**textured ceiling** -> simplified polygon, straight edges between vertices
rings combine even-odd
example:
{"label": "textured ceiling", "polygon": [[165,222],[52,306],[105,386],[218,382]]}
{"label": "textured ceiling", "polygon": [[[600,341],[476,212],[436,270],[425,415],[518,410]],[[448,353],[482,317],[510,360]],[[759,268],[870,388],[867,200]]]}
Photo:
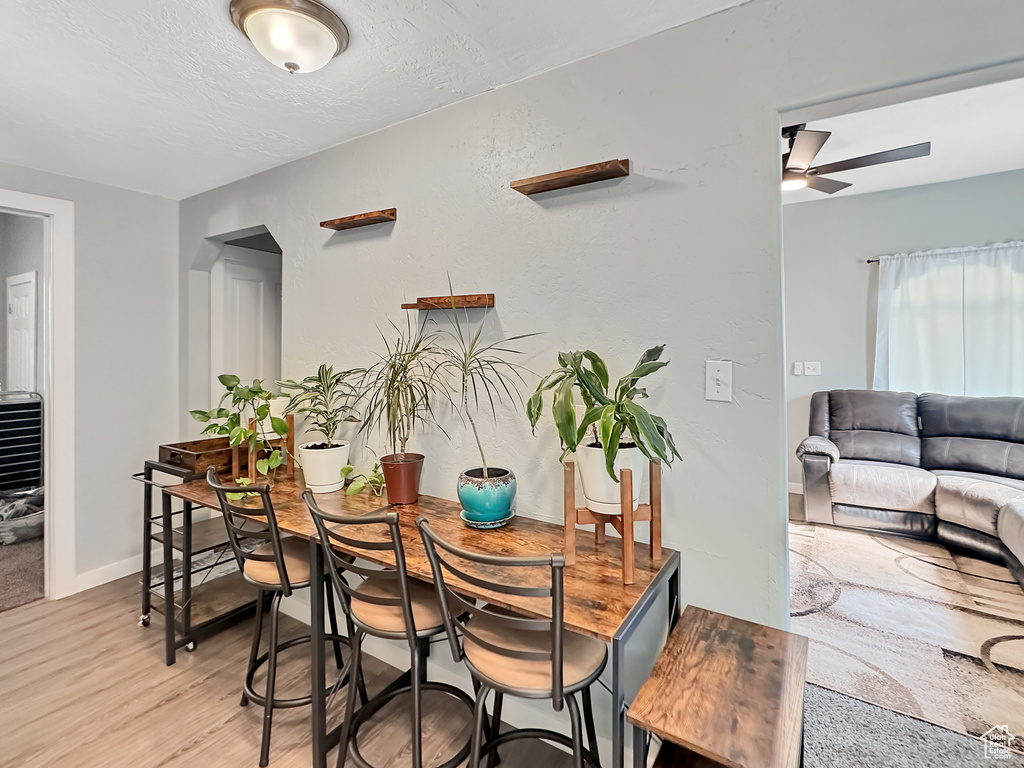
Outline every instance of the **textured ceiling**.
{"label": "textured ceiling", "polygon": [[349,49],[320,72],[292,76],[266,62],[230,22],[225,0],[0,0],[0,161],[179,199],[236,180],[428,111],[687,22],[747,0],[400,0],[379,0],[374,3],[326,0],[348,25],[352,35]]}
{"label": "textured ceiling", "polygon": [[1024,168],[1024,143],[1021,139],[1024,120],[1024,80],[1011,80],[807,123],[807,128],[833,132],[814,162],[818,165],[927,141],[932,143],[930,156],[833,174],[828,177],[847,182],[853,185],[830,196],[808,189],[782,192],[783,204],[795,203],[933,183]]}

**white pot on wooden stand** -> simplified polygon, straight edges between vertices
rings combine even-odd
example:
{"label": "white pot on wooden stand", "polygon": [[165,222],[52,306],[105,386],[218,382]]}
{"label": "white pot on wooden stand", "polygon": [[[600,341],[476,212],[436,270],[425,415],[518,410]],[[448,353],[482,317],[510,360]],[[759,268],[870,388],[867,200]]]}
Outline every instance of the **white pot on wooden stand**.
{"label": "white pot on wooden stand", "polygon": [[302,469],[306,485],[315,493],[327,493],[339,490],[344,486],[344,480],[340,475],[342,467],[348,464],[351,444],[347,441],[335,441],[328,448],[312,446],[324,446],[324,441],[305,443],[298,448],[298,459]]}
{"label": "white pot on wooden stand", "polygon": [[[579,467],[586,507],[592,511],[608,515],[621,515],[620,485],[611,478],[607,472],[605,456],[603,449],[595,446],[579,446],[575,452],[576,462]],[[644,468],[648,461],[641,451],[635,447],[620,447],[614,464],[615,475],[620,476],[622,469],[631,469],[633,479],[633,510],[638,509]]]}

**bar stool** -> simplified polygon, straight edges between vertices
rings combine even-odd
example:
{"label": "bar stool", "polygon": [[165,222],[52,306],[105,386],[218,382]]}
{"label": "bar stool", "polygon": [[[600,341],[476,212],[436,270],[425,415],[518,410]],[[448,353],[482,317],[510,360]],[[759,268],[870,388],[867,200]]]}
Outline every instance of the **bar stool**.
{"label": "bar stool", "polygon": [[[426,680],[426,660],[430,638],[445,633],[442,609],[431,584],[408,578],[403,545],[396,512],[356,517],[333,516],[320,510],[311,491],[307,488],[303,496],[317,529],[331,578],[340,597],[344,612],[353,627],[351,649],[351,675],[361,675],[361,646],[364,635],[407,641],[410,653],[410,669],[356,711],[356,689],[350,686],[339,743],[338,768],[344,768],[349,748],[358,768],[372,768],[360,754],[357,737],[359,727],[399,694],[411,693],[412,767],[422,768],[422,691],[427,690],[441,691],[458,699],[473,711],[473,700],[457,687]],[[334,546],[369,552],[392,552],[395,568],[363,566],[356,560],[346,559]],[[458,753],[436,768],[453,768],[467,758],[471,744],[467,742]],[[352,588],[342,574],[347,572],[362,576],[362,583]]]}
{"label": "bar stool", "polygon": [[[416,520],[432,569],[453,658],[465,661],[478,688],[469,768],[478,768],[482,755],[492,753],[488,762],[493,765],[498,747],[514,740],[530,738],[552,741],[572,748],[575,768],[582,768],[584,763],[600,768],[590,688],[606,666],[607,648],[603,642],[563,629],[563,580],[564,556],[561,552],[536,557],[503,557],[472,553],[446,542],[433,531],[425,517]],[[531,699],[550,699],[555,712],[568,705],[572,732],[571,739],[562,734],[545,729],[518,729],[499,734],[498,725],[504,694]],[[460,583],[471,589],[550,601],[551,619],[528,619],[490,604],[477,604],[456,592]],[[494,720],[488,729],[485,699],[494,691]],[[575,694],[581,695],[588,747],[584,747],[580,709]],[[491,736],[483,743],[489,729]]]}
{"label": "bar stool", "polygon": [[[278,708],[292,708],[311,704],[311,695],[283,700],[274,698],[278,653],[311,640],[309,634],[279,643],[279,609],[282,598],[290,596],[294,590],[311,586],[311,572],[308,541],[298,538],[280,535],[268,485],[238,486],[220,485],[215,468],[209,467],[206,480],[217,495],[227,529],[229,542],[244,578],[258,588],[257,609],[251,650],[240,705],[247,706],[250,701],[264,707],[262,740],[259,766],[264,767],[268,765],[273,711]],[[325,636],[333,642],[337,669],[343,670],[341,645],[350,645],[350,639],[339,635],[331,581],[326,580],[326,587],[331,633]],[[267,653],[260,655],[259,651],[268,595],[270,602],[270,633]],[[264,663],[268,664],[265,696],[253,690],[253,678]],[[348,674],[339,676],[339,680],[328,688],[328,696],[333,694],[352,677],[350,669]],[[251,552],[242,545],[244,539],[263,541]],[[234,501],[227,496],[245,493],[244,500]],[[245,503],[258,495],[260,504]],[[258,530],[252,526],[254,519],[262,524]]]}

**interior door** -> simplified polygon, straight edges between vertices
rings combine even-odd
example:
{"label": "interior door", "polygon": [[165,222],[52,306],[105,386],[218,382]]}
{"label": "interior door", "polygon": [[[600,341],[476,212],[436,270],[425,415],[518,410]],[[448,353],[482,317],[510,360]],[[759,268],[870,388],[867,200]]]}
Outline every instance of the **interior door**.
{"label": "interior door", "polygon": [[36,271],[8,277],[6,282],[7,310],[7,354],[6,367],[7,381],[2,383],[2,388],[11,391],[36,391],[37,295]]}
{"label": "interior door", "polygon": [[[224,257],[221,270],[215,270],[211,287],[215,296],[221,300],[214,302],[214,316],[211,326],[214,338],[211,348],[214,377],[222,373],[234,373],[244,381],[260,378],[267,389],[275,389],[274,383],[281,377],[281,264],[261,255],[252,259]],[[214,392],[222,391],[220,384],[215,384]]]}

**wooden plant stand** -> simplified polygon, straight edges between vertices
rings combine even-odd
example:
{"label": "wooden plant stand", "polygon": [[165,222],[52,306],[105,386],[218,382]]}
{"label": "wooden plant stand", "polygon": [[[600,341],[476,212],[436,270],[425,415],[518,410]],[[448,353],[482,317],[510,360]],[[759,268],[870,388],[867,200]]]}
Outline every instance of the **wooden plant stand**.
{"label": "wooden plant stand", "polygon": [[[295,448],[294,415],[289,414],[285,416],[285,420],[288,425],[288,434],[283,440],[279,439],[270,441],[272,446],[278,446],[283,442],[286,449],[285,479],[294,479],[294,460]],[[258,475],[256,467],[257,456],[255,451],[250,450],[248,457],[248,476],[251,483],[255,484]],[[232,477],[238,478],[241,474],[240,457],[241,446],[235,446],[232,453]],[[255,419],[250,419],[249,429],[255,430],[257,423]]]}
{"label": "wooden plant stand", "polygon": [[575,564],[576,525],[595,524],[595,545],[603,545],[606,540],[606,526],[610,523],[622,538],[622,580],[625,585],[634,584],[635,549],[634,526],[636,522],[650,521],[650,556],[653,563],[662,559],[661,500],[661,461],[650,461],[650,503],[640,505],[633,511],[633,481],[631,469],[623,469],[620,474],[620,498],[621,512],[617,515],[598,513],[587,508],[576,506],[575,462],[568,458],[564,462],[564,531],[565,561],[567,565]]}

